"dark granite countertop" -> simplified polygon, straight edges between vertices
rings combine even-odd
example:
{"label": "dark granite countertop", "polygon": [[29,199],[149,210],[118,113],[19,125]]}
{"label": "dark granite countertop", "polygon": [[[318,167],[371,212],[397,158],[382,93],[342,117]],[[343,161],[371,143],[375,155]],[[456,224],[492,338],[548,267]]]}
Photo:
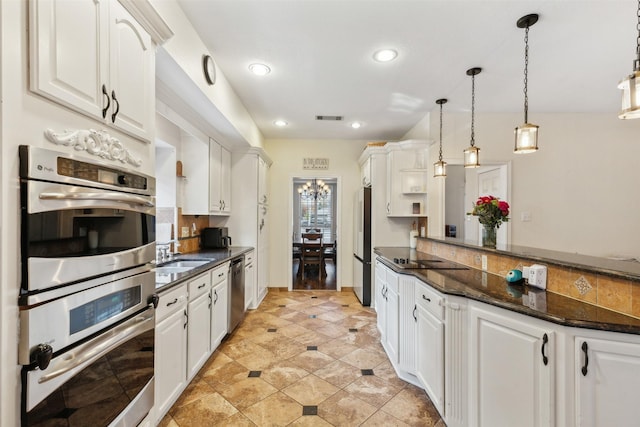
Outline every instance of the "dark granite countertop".
{"label": "dark granite countertop", "polygon": [[408,258],[413,260],[434,259],[432,255],[405,248],[377,247],[375,252],[386,266],[399,273],[412,275],[444,294],[460,296],[479,301],[558,324],[567,326],[626,333],[640,335],[640,319],[615,312],[557,294],[520,284],[510,284],[503,277],[471,268],[464,270],[444,270],[404,269],[393,262],[393,258]]}
{"label": "dark granite countertop", "polygon": [[448,244],[510,256],[521,257],[542,263],[565,267],[582,269],[615,277],[633,280],[640,280],[640,261],[633,259],[629,259],[625,260],[621,259],[605,258],[538,248],[529,247],[514,245],[500,245],[495,249],[488,248],[480,246],[475,241],[466,241],[461,239],[445,237],[440,238],[426,237],[425,240]]}
{"label": "dark granite countertop", "polygon": [[[234,258],[246,254],[255,248],[251,247],[230,247],[226,249],[204,249],[197,252],[182,254],[175,256],[172,260],[209,260],[209,262],[185,272],[169,274],[161,274],[156,271],[156,292],[164,292],[196,276],[204,271],[214,268]],[[156,267],[160,267],[164,264],[160,264]]]}

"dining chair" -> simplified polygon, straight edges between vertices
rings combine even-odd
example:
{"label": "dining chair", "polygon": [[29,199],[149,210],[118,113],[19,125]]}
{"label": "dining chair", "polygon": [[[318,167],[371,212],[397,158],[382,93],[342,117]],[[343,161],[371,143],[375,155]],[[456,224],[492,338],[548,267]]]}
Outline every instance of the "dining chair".
{"label": "dining chair", "polygon": [[303,233],[302,236],[301,261],[301,276],[305,278],[305,269],[311,265],[318,265],[319,275],[326,275],[323,264],[323,256],[322,233]]}
{"label": "dining chair", "polygon": [[330,259],[334,262],[333,263],[334,268],[336,268],[337,258],[337,241],[333,240],[335,241],[332,243],[327,243],[323,245],[323,262],[325,270],[326,272],[326,262],[329,258]]}

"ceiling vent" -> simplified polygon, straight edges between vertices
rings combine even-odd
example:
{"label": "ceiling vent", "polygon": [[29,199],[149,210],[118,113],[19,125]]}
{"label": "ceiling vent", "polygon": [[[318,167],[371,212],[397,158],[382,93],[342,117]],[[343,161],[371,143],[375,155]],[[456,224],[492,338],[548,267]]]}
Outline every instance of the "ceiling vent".
{"label": "ceiling vent", "polygon": [[343,120],[343,116],[339,116],[323,115],[316,115],[316,120],[323,121],[341,121]]}

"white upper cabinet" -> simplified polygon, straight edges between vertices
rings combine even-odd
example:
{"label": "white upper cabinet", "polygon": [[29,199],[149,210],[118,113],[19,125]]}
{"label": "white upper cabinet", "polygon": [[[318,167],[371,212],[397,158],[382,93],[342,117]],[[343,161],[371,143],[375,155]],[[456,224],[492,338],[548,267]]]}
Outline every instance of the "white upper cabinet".
{"label": "white upper cabinet", "polygon": [[427,186],[427,170],[425,164],[428,158],[428,143],[410,140],[401,142],[389,143],[385,146],[388,152],[387,157],[387,177],[386,194],[387,198],[386,211],[387,216],[394,217],[426,216]]}
{"label": "white upper cabinet", "polygon": [[209,165],[210,169],[210,183],[209,187],[210,191],[209,201],[211,213],[216,214],[228,215],[231,211],[231,154],[227,149],[212,139],[210,139],[209,155],[210,155]]}
{"label": "white upper cabinet", "polygon": [[265,160],[261,157],[258,158],[259,163],[258,166],[258,204],[268,205],[269,202],[268,197],[268,174],[269,166]]}
{"label": "white upper cabinet", "polygon": [[32,0],[30,10],[30,68],[31,72],[30,87],[32,91],[72,109],[111,125],[129,134],[147,141],[151,140],[155,94],[155,47],[150,36],[117,1],[72,1]]}

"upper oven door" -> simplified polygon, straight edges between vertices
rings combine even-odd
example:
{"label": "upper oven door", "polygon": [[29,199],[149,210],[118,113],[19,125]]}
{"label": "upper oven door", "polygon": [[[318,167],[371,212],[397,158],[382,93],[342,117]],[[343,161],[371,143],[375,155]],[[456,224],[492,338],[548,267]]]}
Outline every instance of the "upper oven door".
{"label": "upper oven door", "polygon": [[21,183],[22,217],[21,243],[22,259],[22,287],[25,292],[39,292],[55,287],[148,263],[155,258],[155,212],[154,197],[111,190],[23,179]]}

